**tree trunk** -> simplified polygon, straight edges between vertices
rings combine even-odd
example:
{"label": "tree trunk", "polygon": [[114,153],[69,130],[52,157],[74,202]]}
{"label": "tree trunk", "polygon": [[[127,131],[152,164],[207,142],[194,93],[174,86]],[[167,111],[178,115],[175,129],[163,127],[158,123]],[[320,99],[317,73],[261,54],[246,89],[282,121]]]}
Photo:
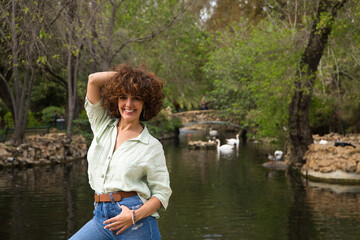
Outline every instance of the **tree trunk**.
{"label": "tree trunk", "polygon": [[[19,13],[18,11],[19,7],[16,1],[11,1],[11,13],[9,16],[9,20],[8,33],[11,37],[11,41],[7,41],[5,42],[11,50],[12,59],[6,71],[5,65],[0,67],[1,72],[0,75],[0,96],[11,112],[15,127],[15,132],[11,140],[12,144],[17,145],[21,144],[24,138],[24,134],[26,125],[29,106],[30,104],[31,94],[35,77],[36,67],[31,65],[35,55],[36,55],[34,44],[36,43],[31,39],[24,49],[20,44],[22,35],[18,33],[18,24],[22,24],[24,22],[18,23],[16,21]],[[38,29],[37,25],[32,25],[32,31],[38,33]],[[21,56],[25,56],[25,64],[22,64]],[[3,36],[6,32],[2,32]],[[19,74],[20,70],[23,74]],[[13,84],[9,83],[13,80]]]}
{"label": "tree trunk", "polygon": [[67,97],[68,95],[67,104],[68,111],[67,120],[67,137],[72,138],[72,128],[75,112],[77,101],[77,80],[79,68],[79,61],[82,43],[82,40],[77,38],[76,34],[73,34],[76,32],[76,28],[73,24],[76,14],[78,14],[78,6],[76,1],[73,1],[69,4],[68,13],[69,30],[70,29],[68,36],[68,43],[69,47],[68,47],[67,76],[67,81],[68,79],[67,86]]}
{"label": "tree trunk", "polygon": [[309,110],[316,76],[316,72],[326,44],[331,31],[331,27],[338,11],[347,0],[320,0],[318,7],[317,14],[314,20],[311,31],[309,41],[301,59],[297,76],[295,83],[295,90],[289,108],[289,130],[290,140],[287,147],[287,152],[286,159],[291,163],[303,163],[303,157],[308,147],[313,141],[312,134],[309,123]]}
{"label": "tree trunk", "polygon": [[[28,113],[30,106],[31,95],[36,71],[33,67],[27,66],[23,87],[22,97],[21,95],[20,101],[15,108],[17,118],[15,119],[14,117],[15,126],[15,130],[14,135],[12,140],[14,145],[19,145],[23,142],[26,125],[27,121]],[[31,71],[31,77],[30,75],[29,77],[30,73]]]}

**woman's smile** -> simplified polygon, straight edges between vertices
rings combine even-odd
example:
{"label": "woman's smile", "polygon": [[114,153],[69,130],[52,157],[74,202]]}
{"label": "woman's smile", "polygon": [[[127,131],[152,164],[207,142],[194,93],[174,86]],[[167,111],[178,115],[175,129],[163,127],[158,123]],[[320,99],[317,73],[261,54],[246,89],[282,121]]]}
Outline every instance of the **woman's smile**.
{"label": "woman's smile", "polygon": [[133,96],[129,94],[124,94],[119,96],[118,102],[118,106],[121,117],[125,120],[139,120],[143,108],[143,104],[144,104],[140,97],[136,96]]}

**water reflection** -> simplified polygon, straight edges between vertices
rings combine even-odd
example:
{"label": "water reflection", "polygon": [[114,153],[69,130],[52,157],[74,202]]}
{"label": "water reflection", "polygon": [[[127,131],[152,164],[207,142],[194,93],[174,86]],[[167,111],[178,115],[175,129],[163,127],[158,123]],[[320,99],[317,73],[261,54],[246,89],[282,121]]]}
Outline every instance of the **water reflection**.
{"label": "water reflection", "polygon": [[88,208],[82,205],[91,204],[90,192],[86,185],[87,181],[86,176],[87,165],[85,160],[69,163],[71,164],[40,167],[36,167],[27,169],[5,169],[0,172],[0,215],[2,216],[0,222],[0,236],[4,239],[61,239],[66,238],[78,228],[80,222],[88,213]]}
{"label": "water reflection", "polygon": [[[360,227],[360,186],[336,185],[306,181],[298,174],[289,170],[274,171],[261,166],[267,159],[264,153],[273,151],[268,146],[255,144],[240,145],[237,154],[228,157],[218,156],[216,150],[190,150],[186,148],[186,134],[184,139],[163,142],[173,191],[167,211],[161,213],[159,224],[163,239],[189,240],[196,239],[289,239],[293,240],[320,239],[358,239]],[[71,235],[92,217],[92,192],[88,184],[86,160],[67,164],[27,169],[9,169],[0,171],[0,239],[35,239],[66,239]]]}

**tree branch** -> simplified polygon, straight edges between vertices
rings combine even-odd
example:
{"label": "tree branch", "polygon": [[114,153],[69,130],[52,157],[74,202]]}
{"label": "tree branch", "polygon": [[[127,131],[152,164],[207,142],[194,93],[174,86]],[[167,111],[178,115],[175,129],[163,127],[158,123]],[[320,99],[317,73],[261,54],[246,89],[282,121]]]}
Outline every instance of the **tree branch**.
{"label": "tree branch", "polygon": [[55,80],[58,80],[56,81],[54,81],[60,83],[66,90],[67,86],[67,83],[62,77],[58,75],[47,65],[46,64],[44,68],[46,72],[47,73],[54,77]]}
{"label": "tree branch", "polygon": [[192,4],[190,3],[181,10],[177,15],[173,17],[170,22],[161,28],[149,35],[148,36],[131,39],[128,40],[123,43],[114,53],[111,58],[112,59],[117,55],[118,55],[121,50],[126,46],[131,43],[136,42],[138,43],[148,41],[153,39],[158,35],[172,26],[179,17],[186,12],[187,8]]}

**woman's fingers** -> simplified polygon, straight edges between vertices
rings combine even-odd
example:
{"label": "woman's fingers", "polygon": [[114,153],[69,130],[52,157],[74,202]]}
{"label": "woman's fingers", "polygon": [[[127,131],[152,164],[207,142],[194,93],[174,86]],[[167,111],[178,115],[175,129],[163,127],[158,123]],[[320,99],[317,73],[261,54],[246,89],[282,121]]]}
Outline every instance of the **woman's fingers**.
{"label": "woman's fingers", "polygon": [[116,222],[117,220],[117,218],[118,216],[111,218],[103,222],[104,225],[109,224],[113,222]]}
{"label": "woman's fingers", "polygon": [[116,235],[119,235],[120,234],[128,228],[129,226],[128,227],[124,227],[118,231],[117,231]]}
{"label": "woman's fingers", "polygon": [[116,233],[119,234],[125,230],[132,225],[132,215],[131,210],[127,207],[123,205],[120,207],[122,208],[122,212],[118,215],[103,222],[104,226],[105,225],[104,229],[108,229],[111,231],[120,230]]}

